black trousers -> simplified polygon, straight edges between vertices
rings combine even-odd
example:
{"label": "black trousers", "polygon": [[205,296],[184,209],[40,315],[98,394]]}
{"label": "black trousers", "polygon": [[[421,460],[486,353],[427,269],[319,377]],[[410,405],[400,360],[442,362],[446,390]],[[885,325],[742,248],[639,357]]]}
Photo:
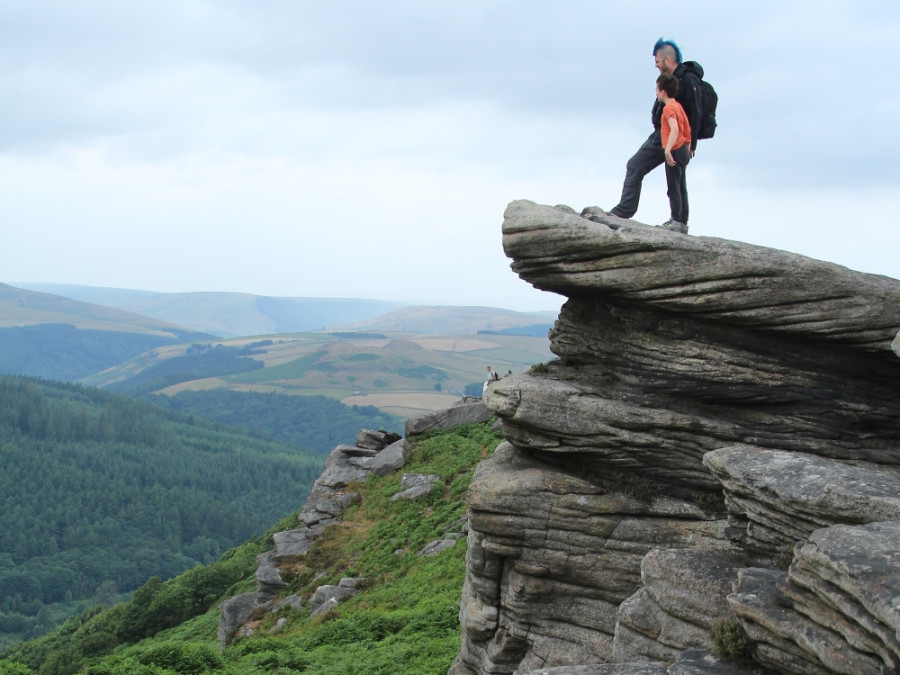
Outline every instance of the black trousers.
{"label": "black trousers", "polygon": [[643,178],[648,173],[665,162],[665,157],[660,138],[657,134],[651,134],[638,150],[628,161],[626,165],[626,173],[620,202],[609,213],[624,218],[631,218],[637,212],[640,198]]}
{"label": "black trousers", "polygon": [[687,224],[689,209],[686,182],[686,167],[690,160],[690,154],[689,145],[686,143],[672,152],[675,162],[675,166],[665,165],[667,183],[671,214],[671,218],[676,221]]}

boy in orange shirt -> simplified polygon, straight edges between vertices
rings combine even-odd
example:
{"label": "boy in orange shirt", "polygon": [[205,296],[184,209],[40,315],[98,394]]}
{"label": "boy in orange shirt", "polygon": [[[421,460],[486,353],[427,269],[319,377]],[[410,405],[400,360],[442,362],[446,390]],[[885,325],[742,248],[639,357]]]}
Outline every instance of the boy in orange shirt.
{"label": "boy in orange shirt", "polygon": [[661,226],[687,235],[688,228],[684,221],[688,208],[688,199],[685,172],[690,159],[691,131],[684,109],[675,99],[678,89],[679,82],[673,75],[663,74],[656,79],[656,98],[664,104],[661,126],[661,136],[665,157],[665,168],[671,214],[671,219]]}

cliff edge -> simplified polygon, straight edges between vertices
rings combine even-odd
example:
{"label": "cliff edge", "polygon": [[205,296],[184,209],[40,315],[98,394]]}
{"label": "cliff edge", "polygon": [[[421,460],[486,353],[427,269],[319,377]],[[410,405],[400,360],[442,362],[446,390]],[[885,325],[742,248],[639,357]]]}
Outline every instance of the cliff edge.
{"label": "cliff edge", "polygon": [[470,488],[467,573],[461,608],[462,646],[451,673],[603,672],[630,673],[884,673],[900,671],[900,342],[900,282],[777,250],[712,238],[686,236],[611,216],[593,207],[582,212],[516,200],[506,209],[502,244],[520,278],[539,288],[568,296],[550,336],[558,360],[490,385],[483,402],[501,418],[506,442],[477,471]]}

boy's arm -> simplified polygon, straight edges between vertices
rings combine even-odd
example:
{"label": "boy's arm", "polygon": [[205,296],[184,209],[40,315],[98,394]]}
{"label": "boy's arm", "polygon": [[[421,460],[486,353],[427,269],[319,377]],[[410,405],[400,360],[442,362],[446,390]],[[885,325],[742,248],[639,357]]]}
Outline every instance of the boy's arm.
{"label": "boy's arm", "polygon": [[673,147],[678,136],[679,126],[678,128],[678,123],[674,115],[667,118],[669,129],[669,133],[664,151],[667,165],[675,166],[675,160],[671,153],[672,147]]}

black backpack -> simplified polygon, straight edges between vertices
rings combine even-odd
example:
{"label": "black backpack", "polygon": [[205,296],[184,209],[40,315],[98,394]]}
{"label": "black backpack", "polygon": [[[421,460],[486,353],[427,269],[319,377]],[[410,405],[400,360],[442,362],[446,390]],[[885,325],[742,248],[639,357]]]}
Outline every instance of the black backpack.
{"label": "black backpack", "polygon": [[698,139],[708,139],[713,137],[717,126],[716,115],[716,110],[718,99],[717,93],[711,84],[703,79],[703,70],[701,66],[693,61],[688,61],[684,63],[685,69],[697,76],[700,81],[700,90],[702,114],[700,126],[698,133]]}

